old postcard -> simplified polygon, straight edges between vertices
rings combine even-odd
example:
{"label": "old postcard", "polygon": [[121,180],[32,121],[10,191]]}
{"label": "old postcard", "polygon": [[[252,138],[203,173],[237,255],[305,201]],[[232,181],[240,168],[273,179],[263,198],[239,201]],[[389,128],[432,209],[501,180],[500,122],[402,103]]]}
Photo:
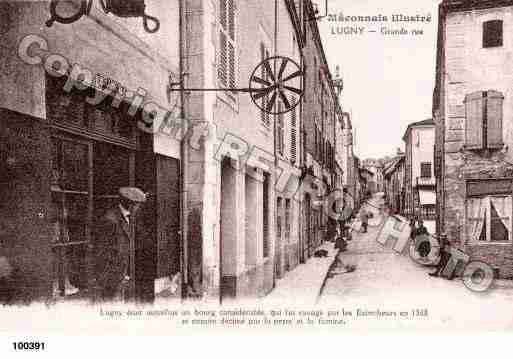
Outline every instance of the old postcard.
{"label": "old postcard", "polygon": [[[129,332],[149,335],[248,330],[256,332],[317,330],[458,331],[509,330],[513,328],[513,118],[513,1],[509,0],[130,0],[1,0],[0,15],[0,332],[48,332],[64,334],[114,334]],[[45,351],[45,341],[19,339],[9,344],[10,352]]]}

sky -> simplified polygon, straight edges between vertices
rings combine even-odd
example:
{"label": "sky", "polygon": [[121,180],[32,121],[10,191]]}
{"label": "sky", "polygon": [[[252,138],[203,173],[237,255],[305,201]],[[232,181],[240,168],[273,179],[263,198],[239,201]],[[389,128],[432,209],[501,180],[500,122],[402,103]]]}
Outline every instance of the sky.
{"label": "sky", "polygon": [[[328,62],[333,75],[338,64],[344,81],[344,88],[341,98],[342,110],[352,113],[356,154],[362,159],[382,157],[386,155],[394,155],[398,147],[404,149],[403,135],[409,123],[420,121],[431,117],[432,93],[434,88],[438,7],[439,0],[423,0],[419,1],[403,0],[328,0],[328,13],[347,16],[388,16],[388,22],[329,21],[322,19],[318,23]],[[431,22],[391,22],[393,14],[431,16]],[[408,31],[408,35],[381,35],[381,27]],[[366,27],[361,34],[337,34],[345,28],[357,28]],[[325,13],[324,0],[317,0],[320,12]],[[413,29],[423,29],[423,35],[411,35]]]}

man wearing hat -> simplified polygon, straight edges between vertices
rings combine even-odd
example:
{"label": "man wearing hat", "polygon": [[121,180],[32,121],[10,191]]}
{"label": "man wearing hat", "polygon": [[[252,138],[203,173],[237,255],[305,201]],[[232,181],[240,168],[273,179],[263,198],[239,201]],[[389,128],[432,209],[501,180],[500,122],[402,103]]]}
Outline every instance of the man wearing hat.
{"label": "man wearing hat", "polygon": [[120,199],[117,206],[107,211],[97,224],[95,230],[96,264],[95,262],[97,295],[99,300],[114,300],[119,299],[128,300],[133,298],[135,293],[134,281],[135,271],[134,263],[135,259],[135,245],[134,241],[135,227],[135,215],[141,204],[146,201],[146,194],[141,190],[135,187],[123,187],[118,190]]}

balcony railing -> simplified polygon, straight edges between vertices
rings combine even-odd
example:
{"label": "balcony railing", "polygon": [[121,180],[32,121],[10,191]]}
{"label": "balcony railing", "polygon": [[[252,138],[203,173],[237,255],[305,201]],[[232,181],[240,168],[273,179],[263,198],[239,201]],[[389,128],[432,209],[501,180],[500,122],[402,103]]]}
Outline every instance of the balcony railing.
{"label": "balcony railing", "polygon": [[436,184],[436,179],[433,177],[417,177],[416,182],[416,186],[435,186]]}

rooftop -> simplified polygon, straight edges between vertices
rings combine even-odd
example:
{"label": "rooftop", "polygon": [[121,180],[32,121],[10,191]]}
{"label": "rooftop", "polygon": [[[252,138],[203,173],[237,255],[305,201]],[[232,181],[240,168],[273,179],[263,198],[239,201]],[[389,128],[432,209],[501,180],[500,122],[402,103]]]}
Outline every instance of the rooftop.
{"label": "rooftop", "polygon": [[406,138],[410,130],[414,127],[431,126],[435,126],[435,123],[433,119],[426,119],[426,120],[410,123],[407,128],[404,135],[403,136],[403,141],[406,141]]}

